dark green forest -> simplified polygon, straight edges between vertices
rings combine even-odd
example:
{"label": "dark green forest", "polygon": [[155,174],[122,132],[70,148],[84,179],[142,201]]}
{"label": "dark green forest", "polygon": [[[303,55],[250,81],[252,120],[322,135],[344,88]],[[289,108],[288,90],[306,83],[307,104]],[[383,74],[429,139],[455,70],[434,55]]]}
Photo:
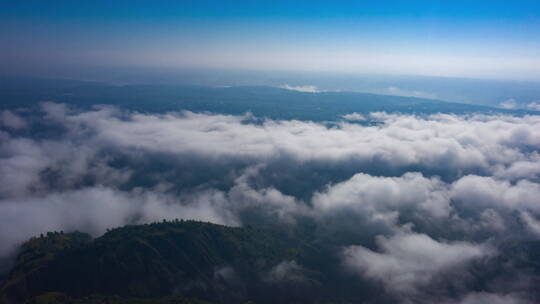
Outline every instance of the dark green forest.
{"label": "dark green forest", "polygon": [[[142,303],[356,303],[369,300],[376,303],[392,301],[391,296],[382,294],[381,287],[372,282],[353,278],[340,270],[336,246],[349,242],[343,239],[331,241],[317,239],[310,236],[309,229],[298,229],[294,231],[283,231],[262,227],[248,227],[240,228],[193,221],[174,220],[148,224],[128,226],[110,230],[101,237],[93,239],[88,234],[77,232],[51,232],[30,239],[20,247],[15,265],[7,278],[2,284],[0,293],[3,303]],[[522,242],[514,241],[501,245],[500,250],[504,253],[491,260],[473,266],[479,291],[487,286],[490,277],[496,277],[509,263],[524,270],[540,273],[540,242]],[[294,261],[294,268],[278,276],[274,275],[276,266],[285,261]]]}

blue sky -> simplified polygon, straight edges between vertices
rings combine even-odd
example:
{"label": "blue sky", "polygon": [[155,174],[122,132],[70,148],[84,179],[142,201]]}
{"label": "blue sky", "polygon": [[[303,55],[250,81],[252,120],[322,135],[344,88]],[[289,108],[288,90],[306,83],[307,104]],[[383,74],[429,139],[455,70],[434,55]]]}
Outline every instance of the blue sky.
{"label": "blue sky", "polygon": [[536,1],[288,1],[60,1],[13,1],[4,4],[0,14],[0,32],[4,45],[0,51],[0,63],[14,71],[19,70],[100,67],[187,67],[276,70],[322,71],[356,73],[381,73],[540,80],[540,3]]}

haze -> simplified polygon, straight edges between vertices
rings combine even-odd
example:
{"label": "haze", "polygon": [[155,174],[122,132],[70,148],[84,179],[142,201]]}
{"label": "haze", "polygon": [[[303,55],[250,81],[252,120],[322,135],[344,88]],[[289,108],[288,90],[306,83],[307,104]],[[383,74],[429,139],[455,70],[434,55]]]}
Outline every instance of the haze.
{"label": "haze", "polygon": [[536,80],[540,75],[540,4],[536,1],[425,1],[233,1],[99,1],[85,2],[60,0],[53,3],[46,1],[12,1],[4,4],[0,13],[0,35],[2,39],[0,57],[3,73],[64,76],[70,71],[93,68],[193,68],[302,71],[422,75],[529,80]]}

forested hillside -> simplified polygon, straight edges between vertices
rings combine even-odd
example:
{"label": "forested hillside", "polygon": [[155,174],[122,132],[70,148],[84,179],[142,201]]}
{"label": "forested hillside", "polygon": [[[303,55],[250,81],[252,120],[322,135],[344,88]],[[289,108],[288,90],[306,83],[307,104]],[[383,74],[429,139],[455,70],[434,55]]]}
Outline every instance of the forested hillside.
{"label": "forested hillside", "polygon": [[[309,233],[297,231],[288,233],[264,228],[236,228],[200,222],[175,220],[165,222],[112,229],[101,237],[92,240],[87,234],[76,232],[69,233],[52,232],[31,239],[21,246],[16,265],[1,288],[2,303],[78,303],[82,304],[105,303],[177,304],[214,303],[245,303],[249,301],[259,303],[346,303],[372,299],[375,303],[391,301],[391,297],[380,294],[380,286],[369,281],[352,279],[341,271],[333,247],[346,240],[324,241],[310,238]],[[484,284],[504,271],[509,264],[525,271],[539,272],[540,245],[536,242],[511,242],[499,247],[502,255],[475,265],[473,274],[479,284],[475,288],[485,288]]]}

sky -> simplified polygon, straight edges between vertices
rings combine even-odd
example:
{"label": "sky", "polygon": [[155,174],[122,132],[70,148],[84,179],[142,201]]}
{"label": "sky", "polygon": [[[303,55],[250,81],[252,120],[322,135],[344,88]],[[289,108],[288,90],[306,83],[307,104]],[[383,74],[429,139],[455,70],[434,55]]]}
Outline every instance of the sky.
{"label": "sky", "polygon": [[397,74],[535,80],[540,77],[540,4],[536,1],[268,1],[36,1],[4,2],[0,11],[0,63],[7,71],[17,74],[31,74],[46,70],[97,68],[196,68],[285,71]]}

